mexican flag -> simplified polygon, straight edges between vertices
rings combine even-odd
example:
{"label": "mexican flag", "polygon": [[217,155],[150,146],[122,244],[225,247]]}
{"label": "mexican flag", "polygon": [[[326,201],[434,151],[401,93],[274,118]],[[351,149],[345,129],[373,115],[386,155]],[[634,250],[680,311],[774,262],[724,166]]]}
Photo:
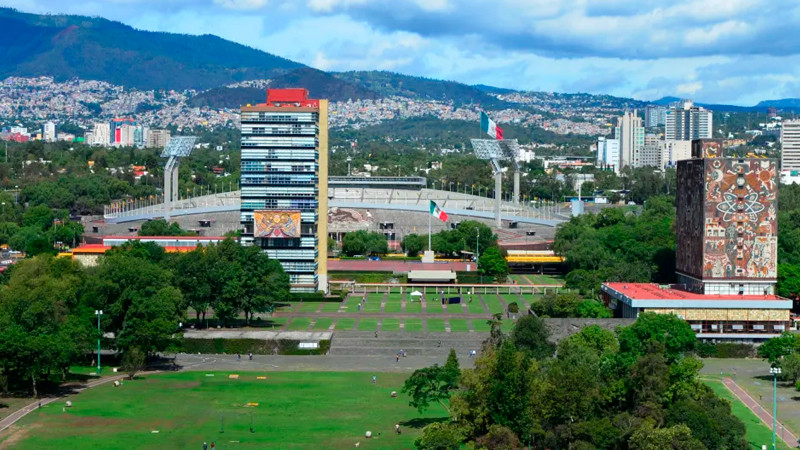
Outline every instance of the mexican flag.
{"label": "mexican flag", "polygon": [[434,201],[430,201],[430,211],[431,215],[435,217],[444,222],[448,220],[448,216]]}
{"label": "mexican flag", "polygon": [[483,131],[493,138],[499,140],[503,140],[503,130],[493,121],[489,117],[486,113],[482,111],[481,114],[481,127]]}

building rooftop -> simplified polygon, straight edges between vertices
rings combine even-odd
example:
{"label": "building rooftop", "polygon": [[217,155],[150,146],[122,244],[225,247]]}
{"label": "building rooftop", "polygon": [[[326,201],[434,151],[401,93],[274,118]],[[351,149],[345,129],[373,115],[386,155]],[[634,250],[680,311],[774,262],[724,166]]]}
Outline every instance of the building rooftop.
{"label": "building rooftop", "polygon": [[686,291],[672,286],[666,287],[653,283],[608,282],[603,285],[618,292],[635,301],[648,300],[696,300],[707,301],[711,300],[722,301],[755,301],[759,300],[780,301],[784,301],[787,299],[774,295],[726,295],[702,294]]}

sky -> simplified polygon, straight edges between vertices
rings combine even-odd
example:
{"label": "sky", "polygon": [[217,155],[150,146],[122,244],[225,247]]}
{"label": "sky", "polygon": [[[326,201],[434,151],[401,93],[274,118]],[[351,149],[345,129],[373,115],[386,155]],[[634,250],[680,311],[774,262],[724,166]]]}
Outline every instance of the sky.
{"label": "sky", "polygon": [[0,0],[0,4],[27,12],[100,16],[145,30],[197,34],[213,34],[327,71],[386,70],[413,75],[524,90],[605,94],[651,100],[671,95],[701,102],[752,105],[761,100],[800,97],[800,38],[795,29],[800,20],[800,2],[787,0],[299,0]]}

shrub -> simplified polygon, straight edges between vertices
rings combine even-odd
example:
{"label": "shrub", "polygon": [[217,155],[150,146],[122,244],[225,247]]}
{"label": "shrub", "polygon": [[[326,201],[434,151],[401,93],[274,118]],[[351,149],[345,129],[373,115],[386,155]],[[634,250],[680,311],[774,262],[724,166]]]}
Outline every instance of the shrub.
{"label": "shrub", "polygon": [[512,302],[508,304],[508,312],[514,314],[518,313],[519,311],[519,307],[517,303],[516,302]]}

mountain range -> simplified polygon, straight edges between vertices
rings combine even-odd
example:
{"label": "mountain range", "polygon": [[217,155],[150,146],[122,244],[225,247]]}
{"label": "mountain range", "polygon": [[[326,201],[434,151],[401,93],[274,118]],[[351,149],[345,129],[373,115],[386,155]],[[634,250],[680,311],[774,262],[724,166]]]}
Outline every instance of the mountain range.
{"label": "mountain range", "polygon": [[[365,71],[334,73],[317,70],[291,60],[211,35],[199,36],[138,30],[121,23],[100,18],[68,15],[40,15],[24,13],[11,8],[0,8],[0,79],[11,76],[29,77],[51,76],[60,81],[75,78],[104,81],[129,88],[150,89],[202,90],[192,101],[195,106],[236,107],[242,104],[263,101],[263,90],[244,87],[224,87],[244,80],[269,79],[272,87],[302,86],[307,88],[312,96],[334,100],[372,99],[396,95],[415,99],[452,101],[454,105],[477,104],[487,108],[498,109],[513,106],[495,97],[499,94],[511,94],[514,90],[484,85],[471,86],[466,84],[379,71]],[[715,110],[734,111],[762,110],[771,106],[787,109],[800,109],[800,98],[763,101],[752,107],[698,104]],[[651,103],[666,104],[675,101],[677,97],[665,97]],[[632,99],[618,99],[629,104]]]}

